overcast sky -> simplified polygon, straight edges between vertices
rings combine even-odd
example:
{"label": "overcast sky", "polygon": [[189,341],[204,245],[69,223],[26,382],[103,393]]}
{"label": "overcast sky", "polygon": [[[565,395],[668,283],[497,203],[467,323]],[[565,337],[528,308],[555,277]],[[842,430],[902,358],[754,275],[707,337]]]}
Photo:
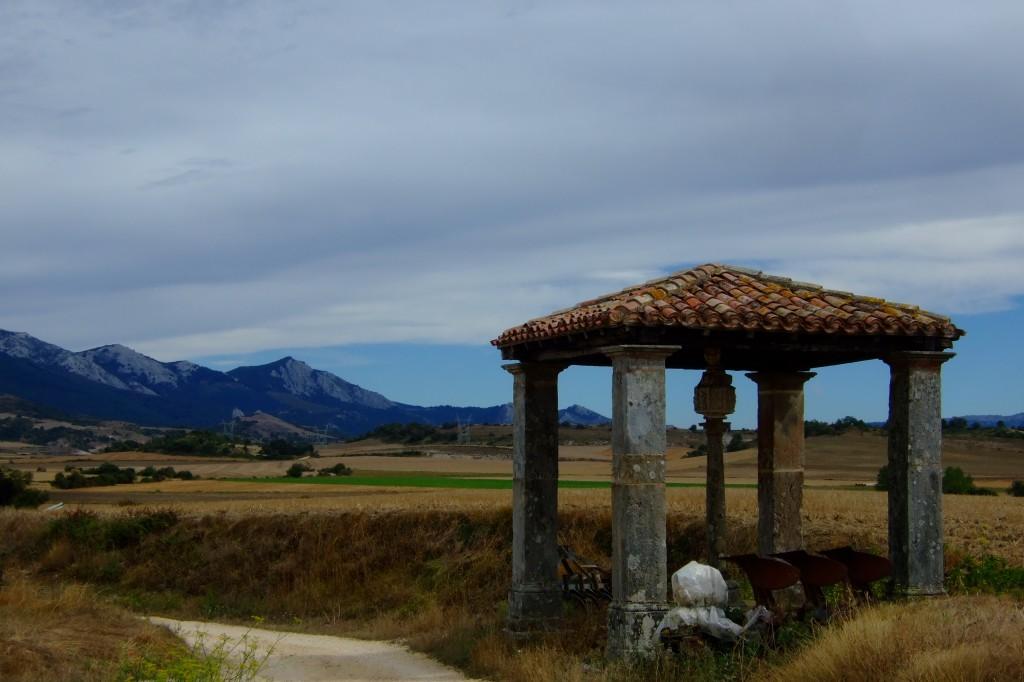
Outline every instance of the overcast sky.
{"label": "overcast sky", "polygon": [[915,303],[951,315],[964,327],[996,319],[1020,328],[1024,269],[1024,2],[1001,2],[471,2],[61,2],[4,0],[0,13],[0,328],[24,331],[75,350],[120,341],[160,359],[238,357],[283,349],[336,349],[390,342],[410,352],[426,343],[478,348],[507,326],[625,285],[705,261],[732,262],[844,289]]}

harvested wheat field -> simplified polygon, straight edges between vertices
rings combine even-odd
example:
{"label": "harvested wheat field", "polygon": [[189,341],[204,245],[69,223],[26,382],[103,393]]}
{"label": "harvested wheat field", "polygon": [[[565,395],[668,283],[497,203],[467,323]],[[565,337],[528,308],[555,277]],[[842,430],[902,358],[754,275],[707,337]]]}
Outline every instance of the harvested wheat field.
{"label": "harvested wheat field", "polygon": [[[169,481],[58,492],[53,498],[66,501],[69,506],[115,514],[133,508],[170,508],[187,515],[222,513],[234,516],[269,513],[294,514],[357,511],[466,511],[511,508],[511,490],[504,490],[332,485],[305,483],[277,483],[202,480],[196,481]],[[947,495],[943,499],[946,542],[952,553],[992,553],[1019,563],[1024,562],[1024,502],[1021,498]],[[807,488],[804,497],[804,528],[809,548],[821,547],[848,537],[881,550],[887,545],[887,494],[867,489],[844,490]],[[749,530],[751,545],[757,517],[757,494],[754,488],[728,488],[727,507],[730,524]],[[611,493],[606,489],[563,489],[559,491],[559,510],[610,513]],[[669,514],[699,522],[704,513],[705,495],[703,487],[668,488],[667,493]]]}
{"label": "harvested wheat field", "polygon": [[[511,448],[485,445],[465,446],[448,444],[399,446],[376,442],[360,441],[322,447],[320,457],[308,460],[314,467],[323,468],[342,462],[358,471],[488,475],[511,478]],[[46,481],[67,465],[92,466],[102,462],[112,462],[122,466],[170,466],[191,471],[204,478],[234,478],[282,476],[292,462],[168,455],[140,452],[119,452],[52,456],[38,454],[8,455],[9,465],[28,471],[45,470],[35,474],[37,480]],[[887,442],[884,435],[873,432],[850,431],[842,435],[813,437],[806,440],[806,478],[808,485],[833,485],[839,483],[871,483],[887,458]],[[976,438],[965,436],[947,436],[943,443],[943,465],[961,467],[981,484],[1005,488],[1012,479],[1024,479],[1024,441],[1018,439]],[[564,444],[560,446],[560,476],[565,479],[609,480],[611,473],[611,445],[601,439],[585,444]],[[687,457],[692,445],[671,443],[667,455],[668,480],[699,482],[704,480],[705,457]],[[726,454],[726,476],[730,482],[754,482],[757,476],[756,447]]]}

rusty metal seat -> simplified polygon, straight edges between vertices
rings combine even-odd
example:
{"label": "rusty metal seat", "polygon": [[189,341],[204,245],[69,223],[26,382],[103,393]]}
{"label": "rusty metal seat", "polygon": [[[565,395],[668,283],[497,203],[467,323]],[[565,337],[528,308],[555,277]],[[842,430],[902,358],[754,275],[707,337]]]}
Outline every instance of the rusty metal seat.
{"label": "rusty metal seat", "polygon": [[849,545],[821,551],[819,553],[846,566],[848,574],[847,579],[856,596],[862,601],[867,601],[872,598],[871,583],[891,576],[892,566],[888,558],[856,550]]}
{"label": "rusty metal seat", "polygon": [[[827,615],[824,588],[832,585],[846,582],[848,578],[848,569],[843,563],[831,558],[809,553],[804,550],[795,550],[786,552],[777,553],[771,556],[783,559],[797,568],[800,575],[800,579],[807,602],[814,607],[823,618]],[[806,612],[806,608],[801,610]]]}
{"label": "rusty metal seat", "polygon": [[580,558],[568,546],[558,545],[560,559],[559,572],[563,588],[563,598],[585,604],[592,604],[611,600],[611,573],[597,565]]}
{"label": "rusty metal seat", "polygon": [[785,589],[797,583],[800,578],[800,572],[796,567],[784,560],[779,558],[754,554],[743,554],[721,557],[725,560],[736,564],[746,575],[752,587],[756,604],[761,605],[770,610],[778,612],[778,606],[773,594],[775,590]]}

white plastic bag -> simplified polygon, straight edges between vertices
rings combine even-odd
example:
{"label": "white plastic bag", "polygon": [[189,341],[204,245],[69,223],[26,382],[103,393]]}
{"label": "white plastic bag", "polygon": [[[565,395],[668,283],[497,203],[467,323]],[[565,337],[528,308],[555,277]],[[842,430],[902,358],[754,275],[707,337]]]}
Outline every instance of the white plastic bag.
{"label": "white plastic bag", "polygon": [[671,578],[673,597],[678,606],[667,613],[655,631],[660,633],[664,629],[676,630],[685,626],[699,627],[701,631],[719,640],[732,642],[740,638],[748,628],[767,617],[768,612],[761,606],[747,613],[747,622],[743,627],[727,618],[722,608],[728,601],[728,587],[720,572],[714,567],[692,561],[673,574]]}
{"label": "white plastic bag", "polygon": [[705,633],[717,639],[724,641],[735,641],[743,634],[744,628],[727,618],[721,608],[714,606],[704,606],[702,607],[677,607],[670,610],[665,616],[655,631],[659,633],[664,629],[676,630],[683,626],[697,626]]}
{"label": "white plastic bag", "polygon": [[671,580],[673,597],[676,604],[683,607],[725,606],[728,600],[728,587],[720,572],[714,567],[691,561],[673,574]]}

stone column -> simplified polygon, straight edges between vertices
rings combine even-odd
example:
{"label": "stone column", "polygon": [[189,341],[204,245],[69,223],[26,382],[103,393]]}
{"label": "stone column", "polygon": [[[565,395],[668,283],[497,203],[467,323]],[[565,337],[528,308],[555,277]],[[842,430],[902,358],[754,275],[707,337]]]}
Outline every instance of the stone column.
{"label": "stone column", "polygon": [[655,629],[667,609],[667,574],[665,474],[666,427],[665,412],[665,360],[677,347],[655,346],[622,346],[603,350],[613,361],[613,472],[612,495],[613,525],[613,600],[609,608],[607,656],[614,659],[653,654],[657,642]]}
{"label": "stone column", "polygon": [[812,372],[772,371],[747,374],[758,386],[758,550],[762,555],[803,548],[801,511],[804,473],[804,383],[816,374]]}
{"label": "stone column", "polygon": [[707,560],[708,564],[715,567],[719,566],[726,529],[725,474],[724,469],[724,452],[723,437],[729,425],[721,418],[708,418],[702,425],[706,435],[707,449],[706,472],[706,522]]}
{"label": "stone column", "polygon": [[719,367],[720,351],[710,348],[705,351],[705,358],[709,366],[694,392],[694,410],[706,418],[702,425],[706,435],[706,514],[707,560],[710,565],[718,567],[726,530],[725,482],[723,437],[729,425],[723,418],[735,410],[736,398],[731,377]]}
{"label": "stone column", "polygon": [[942,594],[944,573],[942,499],[941,434],[941,365],[955,354],[938,352],[901,352],[884,359],[890,367],[890,406],[888,430],[888,460],[890,475],[888,500],[889,550],[893,568],[893,579],[897,592],[910,596]]}
{"label": "stone column", "polygon": [[557,377],[563,366],[542,363],[524,363],[504,366],[514,377],[513,480],[513,530],[512,583],[509,595],[508,632],[514,638],[521,639],[536,631],[556,628],[562,613],[561,590],[558,574],[559,557],[557,547],[558,418]]}

